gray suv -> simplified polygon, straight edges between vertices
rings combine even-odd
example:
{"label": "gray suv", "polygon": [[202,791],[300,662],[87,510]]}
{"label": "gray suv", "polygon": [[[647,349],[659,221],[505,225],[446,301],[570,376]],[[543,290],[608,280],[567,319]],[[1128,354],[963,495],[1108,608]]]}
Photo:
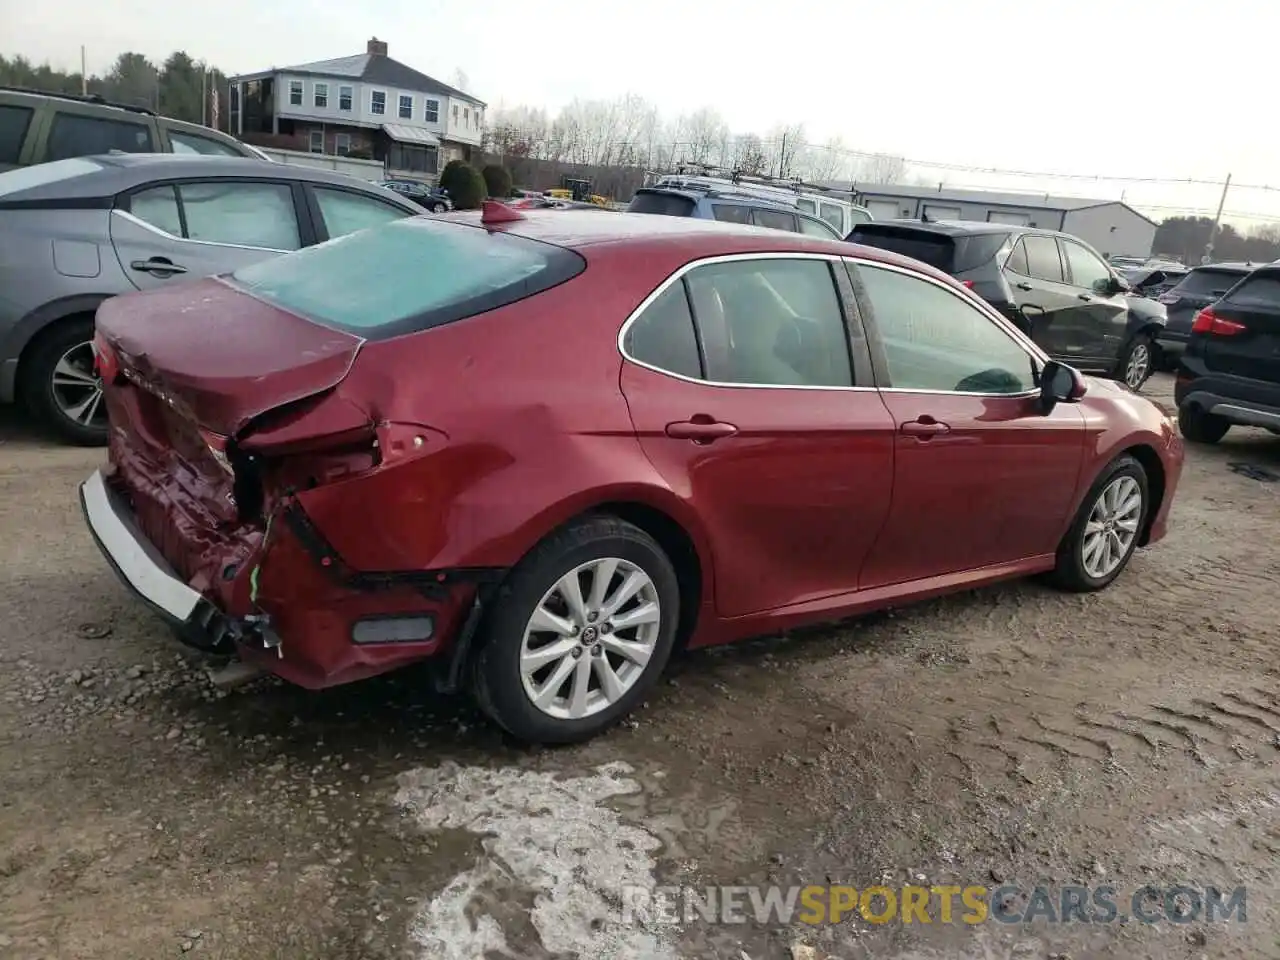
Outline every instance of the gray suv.
{"label": "gray suv", "polygon": [[367,182],[329,171],[241,158],[147,154],[116,154],[63,160],[0,173],[0,404],[24,400],[30,411],[70,442],[92,446],[106,441],[107,425],[92,347],[95,310],[105,299],[125,292],[163,287],[194,278],[229,272],[247,264],[394,219],[426,212],[411,200]]}
{"label": "gray suv", "polygon": [[770,201],[757,196],[731,191],[679,189],[668,187],[638,188],[626,212],[711,219],[800,233],[825,239],[842,239],[838,231],[826,221],[800,212],[795,207]]}

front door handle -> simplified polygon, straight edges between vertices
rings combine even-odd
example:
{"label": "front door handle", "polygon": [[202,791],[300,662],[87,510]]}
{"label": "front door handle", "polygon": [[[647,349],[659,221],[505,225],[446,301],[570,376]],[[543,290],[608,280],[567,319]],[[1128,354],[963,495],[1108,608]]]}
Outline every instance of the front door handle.
{"label": "front door handle", "polygon": [[947,424],[943,423],[928,415],[923,415],[915,420],[902,423],[899,428],[901,433],[923,439],[927,439],[933,436],[947,433],[951,430]]}
{"label": "front door handle", "polygon": [[1091,295],[1085,293],[1081,293],[1077,295],[1079,300],[1087,302],[1091,302],[1093,298]]}
{"label": "front door handle", "polygon": [[130,265],[131,269],[142,272],[158,274],[187,274],[187,269],[165,258],[159,257],[153,257],[147,260],[133,260]]}
{"label": "front door handle", "polygon": [[670,423],[665,428],[666,435],[675,439],[687,439],[699,444],[708,444],[716,440],[732,436],[738,433],[738,428],[734,424],[718,421],[707,415],[696,415],[689,420]]}

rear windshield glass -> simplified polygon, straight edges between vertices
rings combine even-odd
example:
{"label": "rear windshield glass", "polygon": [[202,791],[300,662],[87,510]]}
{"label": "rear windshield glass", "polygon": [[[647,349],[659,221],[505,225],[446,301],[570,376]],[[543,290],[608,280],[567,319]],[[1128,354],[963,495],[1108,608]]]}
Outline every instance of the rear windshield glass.
{"label": "rear windshield glass", "polygon": [[1223,300],[1224,305],[1245,308],[1265,308],[1269,310],[1280,309],[1280,274],[1272,272],[1259,272],[1250,276],[1231,291]]}
{"label": "rear windshield glass", "polygon": [[1240,281],[1248,273],[1241,271],[1217,270],[1209,268],[1207,269],[1195,269],[1182,278],[1174,289],[1174,292],[1205,296],[1220,296]]}
{"label": "rear windshield glass", "polygon": [[230,275],[234,285],[262,300],[322,324],[373,340],[434,327],[516,302],[574,277],[586,267],[581,257],[569,250],[509,234],[425,218],[404,218],[239,269]]}
{"label": "rear windshield glass", "polygon": [[961,273],[975,268],[989,261],[1003,245],[1008,236],[1003,233],[984,233],[954,237],[932,231],[869,223],[856,226],[847,239],[851,242],[886,250],[913,258],[948,273]]}
{"label": "rear windshield glass", "polygon": [[103,170],[102,165],[92,160],[81,158],[72,158],[34,165],[0,173],[0,197],[26,190],[59,182]]}
{"label": "rear windshield glass", "polygon": [[636,193],[628,208],[628,212],[655,214],[673,216],[691,216],[695,206],[693,199],[677,194],[641,190]]}

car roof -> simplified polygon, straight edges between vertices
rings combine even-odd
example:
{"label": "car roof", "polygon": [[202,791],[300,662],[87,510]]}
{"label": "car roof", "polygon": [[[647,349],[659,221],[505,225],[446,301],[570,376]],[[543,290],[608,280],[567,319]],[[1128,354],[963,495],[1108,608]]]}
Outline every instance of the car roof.
{"label": "car roof", "polygon": [[702,189],[687,187],[650,186],[637,189],[636,193],[673,195],[684,197],[695,203],[704,199],[709,199],[727,203],[761,206],[772,209],[779,209],[793,211],[797,209],[795,204],[786,202],[780,198],[774,198],[741,192],[728,188],[712,188]]}
{"label": "car roof", "polygon": [[895,219],[893,220],[878,220],[856,224],[854,230],[867,226],[877,227],[888,226],[917,229],[952,236],[974,235],[998,233],[1033,233],[1058,234],[1059,231],[1019,225],[995,223],[979,221]]}
{"label": "car roof", "polygon": [[[638,253],[648,248],[679,247],[687,260],[750,253],[809,253],[856,257],[902,267],[953,283],[951,276],[910,258],[884,250],[792,232],[701,218],[620,212],[605,216],[582,210],[548,210],[520,209],[521,219],[484,225],[489,228],[579,251],[590,258],[592,249],[633,249]],[[457,211],[432,218],[481,227],[480,211]]]}
{"label": "car roof", "polygon": [[1247,273],[1268,265],[1264,263],[1230,261],[1196,265],[1192,270],[1197,271],[1206,271],[1215,270],[1221,272],[1232,272]]}
{"label": "car roof", "polygon": [[[76,158],[54,163],[91,162],[100,168],[4,194],[5,203],[62,199],[81,199],[111,196],[152,180],[220,177],[269,178],[275,180],[294,180],[348,186],[358,184],[367,189],[376,185],[342,173],[290,164],[280,164],[252,158],[185,154],[150,154],[115,153]],[[43,164],[38,167],[48,170],[52,164]]]}

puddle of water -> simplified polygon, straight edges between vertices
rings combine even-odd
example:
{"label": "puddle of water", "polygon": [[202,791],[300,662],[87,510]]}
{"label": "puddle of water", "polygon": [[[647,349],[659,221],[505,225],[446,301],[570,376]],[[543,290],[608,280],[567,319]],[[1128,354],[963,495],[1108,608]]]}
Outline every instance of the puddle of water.
{"label": "puddle of water", "polygon": [[[616,797],[636,794],[641,790],[630,765],[620,761],[604,764],[583,775],[567,776],[509,768],[464,767],[451,763],[401,774],[396,801],[424,830],[461,829],[481,836],[483,853],[474,866],[458,875],[418,914],[410,934],[424,958],[435,960],[473,960],[490,952],[513,957],[529,957],[528,945],[512,944],[531,924],[544,951],[558,955],[636,960],[678,960],[667,928],[647,928],[643,920],[621,923],[621,899],[624,887],[651,889],[656,884],[654,855],[663,845],[657,836],[625,821],[604,802]],[[512,916],[511,904],[522,901],[531,904],[525,916]]]}

